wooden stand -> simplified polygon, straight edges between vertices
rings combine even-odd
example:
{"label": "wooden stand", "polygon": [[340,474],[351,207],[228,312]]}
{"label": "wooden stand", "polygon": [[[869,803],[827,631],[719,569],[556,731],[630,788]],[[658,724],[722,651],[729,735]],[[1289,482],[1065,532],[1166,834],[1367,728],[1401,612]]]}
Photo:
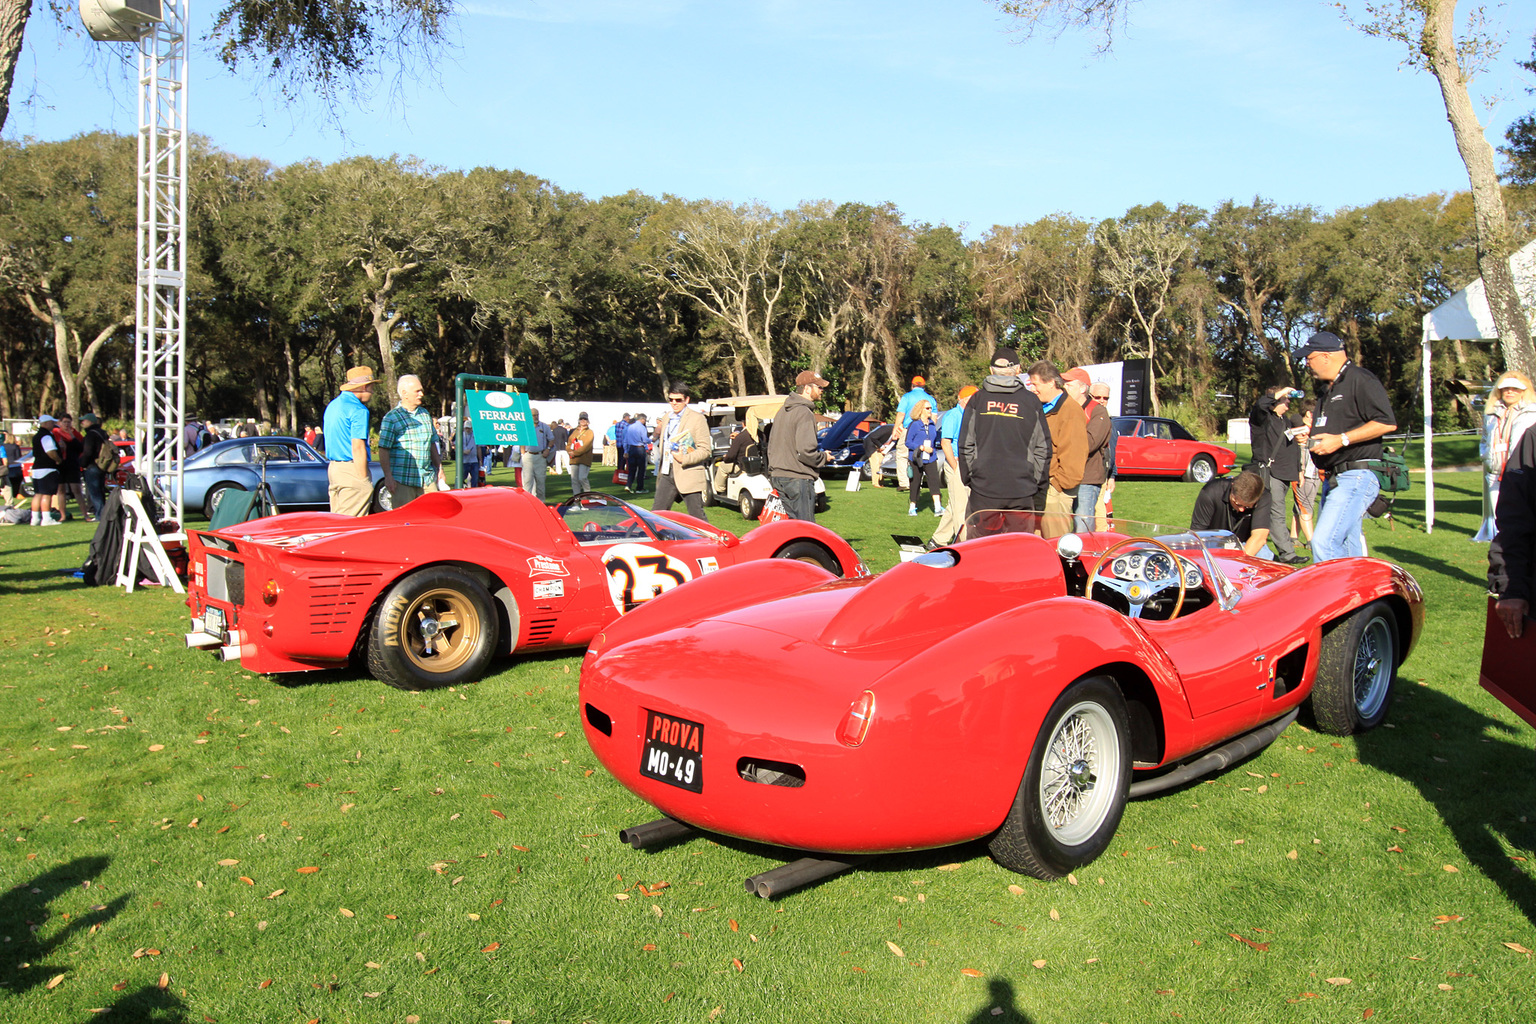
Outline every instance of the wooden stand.
{"label": "wooden stand", "polygon": [[137,493],[125,487],[121,492],[122,507],[127,515],[115,586],[123,586],[130,594],[134,589],[141,555],[146,555],[155,572],[159,584],[170,587],[178,594],[185,591],[168,557],[151,518],[144,508]]}

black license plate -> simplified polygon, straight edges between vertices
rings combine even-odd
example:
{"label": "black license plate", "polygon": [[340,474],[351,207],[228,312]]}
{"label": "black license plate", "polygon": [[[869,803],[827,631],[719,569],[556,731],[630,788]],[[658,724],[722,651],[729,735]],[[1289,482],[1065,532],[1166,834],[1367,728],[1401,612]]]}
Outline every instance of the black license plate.
{"label": "black license plate", "polygon": [[647,721],[640,770],[644,776],[697,793],[702,793],[702,762],[703,728],[700,724],[673,716],[647,710]]}

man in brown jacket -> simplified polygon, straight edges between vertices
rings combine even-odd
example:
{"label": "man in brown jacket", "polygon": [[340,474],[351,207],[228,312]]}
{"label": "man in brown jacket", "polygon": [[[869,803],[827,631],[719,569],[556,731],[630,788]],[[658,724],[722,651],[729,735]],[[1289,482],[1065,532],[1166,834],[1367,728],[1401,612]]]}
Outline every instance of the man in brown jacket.
{"label": "man in brown jacket", "polygon": [[658,419],[656,436],[657,468],[653,511],[668,511],[679,498],[683,499],[688,515],[707,521],[704,505],[704,494],[707,483],[707,463],[712,455],[712,442],[707,421],[701,413],[687,407],[692,394],[689,385],[674,383],[666,395],[671,411]]}
{"label": "man in brown jacket", "polygon": [[1092,531],[1095,527],[1095,507],[1101,490],[1107,478],[1106,451],[1114,428],[1104,402],[1090,402],[1091,377],[1083,367],[1076,367],[1063,374],[1068,395],[1084,408],[1087,418],[1088,453],[1075,505],[1075,531],[1080,532]]}
{"label": "man in brown jacket", "polygon": [[1074,525],[1074,507],[1089,451],[1086,415],[1083,410],[1065,391],[1066,381],[1052,362],[1043,359],[1029,368],[1028,376],[1037,396],[1043,405],[1052,442],[1052,454],[1049,471],[1049,484],[1041,524],[1041,534],[1049,540],[1072,532]]}
{"label": "man in brown jacket", "polygon": [[569,457],[572,495],[579,494],[589,490],[590,469],[593,462],[593,451],[595,436],[591,429],[587,413],[583,412],[579,416],[577,426],[570,431],[567,439],[566,450]]}

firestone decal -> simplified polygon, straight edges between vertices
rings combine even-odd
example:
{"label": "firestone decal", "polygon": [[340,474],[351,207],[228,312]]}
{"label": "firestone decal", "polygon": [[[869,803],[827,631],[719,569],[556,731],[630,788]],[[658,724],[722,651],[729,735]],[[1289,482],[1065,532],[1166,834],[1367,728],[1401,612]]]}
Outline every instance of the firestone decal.
{"label": "firestone decal", "polygon": [[686,562],[672,557],[647,544],[618,544],[609,549],[602,560],[608,575],[610,595],[616,608],[623,613],[694,578],[694,574]]}
{"label": "firestone decal", "polygon": [[530,576],[537,575],[552,575],[564,577],[569,576],[569,571],[564,562],[558,559],[543,555],[535,555],[527,559]]}

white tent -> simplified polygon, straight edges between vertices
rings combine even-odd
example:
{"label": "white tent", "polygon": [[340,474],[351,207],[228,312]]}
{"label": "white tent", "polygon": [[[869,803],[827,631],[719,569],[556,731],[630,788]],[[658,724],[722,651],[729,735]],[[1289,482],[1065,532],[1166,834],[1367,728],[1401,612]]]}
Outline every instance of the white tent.
{"label": "white tent", "polygon": [[[1434,488],[1432,450],[1432,409],[1431,342],[1438,340],[1497,340],[1499,335],[1490,311],[1483,280],[1479,278],[1424,316],[1422,339],[1422,396],[1425,431],[1424,446],[1425,480],[1425,532],[1432,532],[1434,520]],[[1536,305],[1536,240],[1511,255],[1510,264],[1519,297],[1528,319]]]}

